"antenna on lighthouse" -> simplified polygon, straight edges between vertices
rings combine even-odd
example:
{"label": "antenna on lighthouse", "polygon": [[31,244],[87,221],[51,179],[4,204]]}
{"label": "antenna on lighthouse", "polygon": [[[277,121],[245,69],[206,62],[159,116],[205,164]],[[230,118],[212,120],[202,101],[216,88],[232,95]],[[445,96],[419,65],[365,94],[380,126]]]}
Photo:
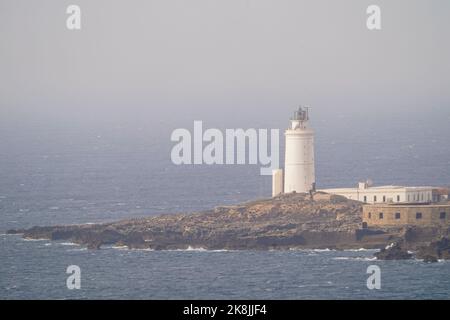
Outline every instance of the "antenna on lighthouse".
{"label": "antenna on lighthouse", "polygon": [[304,106],[305,112],[305,121],[308,121],[309,119],[309,112],[311,108],[311,106],[307,105]]}

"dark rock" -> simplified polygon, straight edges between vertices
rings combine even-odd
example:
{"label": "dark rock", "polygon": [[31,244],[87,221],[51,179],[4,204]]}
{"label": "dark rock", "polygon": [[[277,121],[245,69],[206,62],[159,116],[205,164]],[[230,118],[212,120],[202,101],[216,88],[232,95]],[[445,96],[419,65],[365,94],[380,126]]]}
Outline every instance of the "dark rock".
{"label": "dark rock", "polygon": [[440,240],[436,241],[432,241],[429,245],[420,247],[415,256],[419,259],[435,260],[436,261],[439,259],[450,259],[450,240],[443,236]]}
{"label": "dark rock", "polygon": [[400,244],[398,243],[394,243],[382,249],[378,252],[374,254],[375,257],[380,260],[403,260],[410,259],[412,258],[412,254],[408,253],[408,251],[402,248]]}
{"label": "dark rock", "polygon": [[438,258],[437,260],[436,256],[427,255],[423,257],[423,261],[429,263],[431,263],[438,262]]}
{"label": "dark rock", "polygon": [[103,243],[99,240],[93,240],[95,241],[91,241],[87,243],[87,248],[93,250],[95,250],[100,249],[100,248],[102,244]]}
{"label": "dark rock", "polygon": [[[91,249],[98,249],[103,245],[121,245],[130,248],[151,248],[157,250],[184,249],[188,246],[219,249],[251,249],[328,248],[350,249],[359,248],[379,248],[389,243],[402,241],[406,235],[409,241],[404,241],[408,248],[430,242],[440,231],[449,234],[448,230],[429,229],[425,233],[418,230],[412,230],[406,233],[404,228],[361,228],[362,221],[361,214],[362,203],[317,191],[313,196],[313,202],[308,195],[298,193],[284,194],[274,198],[258,200],[236,205],[218,207],[214,210],[210,210],[188,214],[167,214],[137,219],[130,219],[102,224],[39,227],[34,227],[23,231],[23,238],[65,240],[86,246]],[[410,258],[409,254],[395,248],[386,252],[379,252],[380,258]],[[439,256],[450,255],[450,251],[442,249]]]}
{"label": "dark rock", "polygon": [[149,248],[149,244],[145,242],[144,238],[143,238],[142,234],[133,232],[129,234],[124,236],[117,242],[116,243],[117,246],[126,246],[130,249],[145,249]]}

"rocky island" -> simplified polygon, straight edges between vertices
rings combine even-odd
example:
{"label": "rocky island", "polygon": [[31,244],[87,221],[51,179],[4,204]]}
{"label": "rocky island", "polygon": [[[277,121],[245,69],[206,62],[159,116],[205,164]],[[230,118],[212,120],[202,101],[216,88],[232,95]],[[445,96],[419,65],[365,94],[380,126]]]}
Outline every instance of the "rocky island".
{"label": "rocky island", "polygon": [[379,259],[411,258],[407,251],[416,251],[419,256],[425,256],[427,261],[450,258],[449,228],[435,227],[391,227],[363,228],[361,215],[362,203],[341,196],[318,192],[311,195],[298,193],[284,194],[272,198],[249,202],[238,205],[224,206],[201,212],[185,214],[167,214],[136,219],[128,219],[110,223],[51,226],[38,226],[23,230],[8,230],[9,234],[22,234],[24,238],[37,239],[62,240],[79,244],[91,249],[100,249],[103,245],[125,246],[131,249],[147,249],[162,250],[196,248],[241,250],[250,249],[254,250],[285,249],[355,249],[359,248],[374,249],[383,249],[378,255]]}

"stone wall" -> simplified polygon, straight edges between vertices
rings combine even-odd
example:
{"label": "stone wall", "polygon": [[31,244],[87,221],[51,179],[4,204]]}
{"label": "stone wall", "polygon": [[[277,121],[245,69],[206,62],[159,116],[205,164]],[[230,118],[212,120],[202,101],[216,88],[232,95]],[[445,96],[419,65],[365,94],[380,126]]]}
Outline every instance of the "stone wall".
{"label": "stone wall", "polygon": [[431,204],[417,205],[396,205],[390,204],[380,205],[377,204],[373,205],[363,205],[363,223],[366,223],[368,227],[373,226],[392,226],[390,225],[404,226],[408,225],[415,226],[446,226],[450,225],[450,204],[443,204],[435,205]]}

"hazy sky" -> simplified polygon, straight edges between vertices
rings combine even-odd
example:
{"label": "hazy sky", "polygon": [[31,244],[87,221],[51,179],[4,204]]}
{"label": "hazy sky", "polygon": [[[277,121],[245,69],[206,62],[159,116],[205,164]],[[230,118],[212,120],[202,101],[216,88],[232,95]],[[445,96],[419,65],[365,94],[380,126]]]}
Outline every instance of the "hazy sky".
{"label": "hazy sky", "polygon": [[[94,116],[112,112],[123,114],[136,111],[169,119],[179,114],[195,112],[235,117],[236,110],[242,114],[251,113],[258,108],[271,116],[287,116],[298,103],[310,104],[318,110],[330,110],[337,107],[350,111],[363,111],[375,108],[388,112],[393,108],[450,107],[450,2],[446,0],[419,1],[405,0],[386,1],[376,0],[309,1],[291,0],[112,0],[42,0],[38,1],[0,0],[0,115],[4,119],[20,109],[21,115],[88,112]],[[376,3],[382,8],[382,31],[369,31],[366,27],[366,7]],[[78,4],[82,11],[82,30],[67,31],[65,10],[69,4]]]}
{"label": "hazy sky", "polygon": [[[450,91],[450,0],[341,0],[69,0],[0,0],[0,192],[29,197],[29,193],[14,190],[42,191],[56,199],[70,188],[76,192],[94,194],[107,202],[116,185],[135,194],[166,179],[165,185],[173,194],[184,195],[183,183],[173,183],[170,174],[183,181],[189,173],[199,175],[198,168],[177,167],[170,161],[170,133],[178,127],[192,130],[193,120],[204,120],[204,128],[286,128],[290,116],[298,104],[311,104],[311,120],[315,135],[317,184],[322,187],[352,186],[360,179],[372,178],[376,184],[447,185],[449,181]],[[259,195],[270,195],[270,177],[260,177],[258,165],[241,168],[208,167],[200,179],[227,182],[231,186],[212,188],[205,182],[198,199],[214,199],[214,192],[225,193],[234,188],[248,199],[257,193],[247,194],[246,190],[259,190]],[[366,10],[369,4],[378,4],[382,11],[382,31],[369,31],[366,27]],[[66,28],[66,7],[78,3],[82,12],[82,30],[73,32]],[[233,178],[244,175],[246,183],[237,187],[232,184]],[[280,158],[282,162],[284,141],[281,135]]]}

